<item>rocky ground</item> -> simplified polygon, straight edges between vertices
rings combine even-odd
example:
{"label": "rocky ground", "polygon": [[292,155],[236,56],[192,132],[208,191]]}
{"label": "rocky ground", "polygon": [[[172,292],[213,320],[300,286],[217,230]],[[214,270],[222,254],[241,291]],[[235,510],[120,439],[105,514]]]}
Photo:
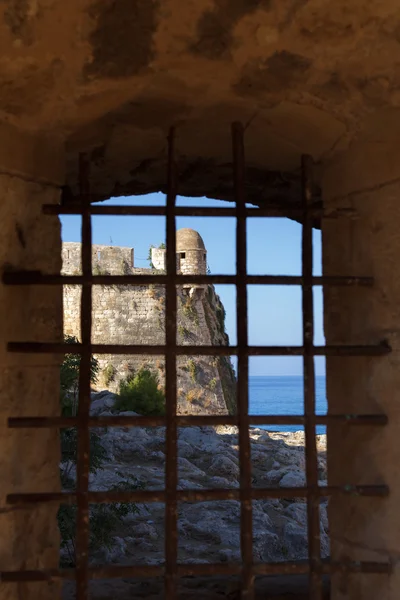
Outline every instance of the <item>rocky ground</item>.
{"label": "rocky ground", "polygon": [[[183,503],[179,508],[178,522],[179,540],[179,562],[188,563],[240,561],[240,502],[230,501]],[[215,427],[188,427],[179,429],[178,446],[179,489],[238,488],[239,466],[237,428],[229,426]],[[105,468],[90,476],[90,490],[107,490],[120,480],[119,472],[136,476],[147,490],[162,489],[165,484],[165,428],[127,428],[118,427],[99,432],[108,456]],[[253,502],[254,561],[277,561],[305,559],[307,555],[307,514],[305,498],[257,500]],[[300,431],[291,433],[273,432],[252,428],[250,432],[252,459],[252,479],[254,487],[281,486],[303,486],[305,482],[304,433]],[[91,557],[93,563],[143,564],[158,565],[164,561],[164,505],[159,503],[138,506],[139,511],[127,515],[119,531],[115,531],[114,541],[111,549],[104,548]],[[102,392],[93,395],[92,415],[111,415],[114,395]],[[322,501],[320,506],[321,526],[321,551],[323,556],[329,555],[328,525],[326,501]],[[326,436],[322,435],[317,437],[319,456],[319,475],[322,486],[326,480]],[[108,587],[102,582],[102,587],[96,597],[109,598],[100,594]]]}

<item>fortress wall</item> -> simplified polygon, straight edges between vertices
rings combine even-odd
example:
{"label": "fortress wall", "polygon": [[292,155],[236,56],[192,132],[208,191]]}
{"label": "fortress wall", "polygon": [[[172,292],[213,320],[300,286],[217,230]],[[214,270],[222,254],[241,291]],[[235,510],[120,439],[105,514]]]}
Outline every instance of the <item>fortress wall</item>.
{"label": "fortress wall", "polygon": [[[165,345],[165,290],[163,285],[114,286],[94,286],[92,308],[92,342],[100,344],[143,344],[143,355],[96,355],[100,367],[99,378],[94,388],[117,391],[121,380],[140,368],[145,367],[157,372],[161,386],[165,380],[165,362],[163,356],[146,355],[146,345]],[[220,377],[225,377],[225,370],[221,370],[220,360],[215,357],[177,357],[178,382],[178,413],[183,414],[227,413],[226,386]],[[218,345],[227,343],[217,322],[216,314],[210,306],[203,291],[198,290],[190,296],[189,290],[178,289],[177,293],[178,313],[178,343],[184,345]],[[66,285],[63,292],[64,312],[64,333],[80,338],[80,286]],[[77,267],[80,245],[68,244],[67,248],[63,248],[63,273]],[[108,251],[104,257],[111,272],[121,275],[122,265],[121,258],[128,256],[125,248],[111,247],[118,264],[112,264],[110,247],[106,247]],[[150,269],[132,269],[132,272],[152,273]],[[193,363],[196,371],[193,377]]]}
{"label": "fortress wall", "polygon": [[[114,275],[131,273],[134,266],[134,248],[124,247],[100,245],[92,245],[92,266],[94,274],[109,274]],[[76,274],[81,273],[81,244],[73,242],[65,242],[62,246],[63,273]]]}

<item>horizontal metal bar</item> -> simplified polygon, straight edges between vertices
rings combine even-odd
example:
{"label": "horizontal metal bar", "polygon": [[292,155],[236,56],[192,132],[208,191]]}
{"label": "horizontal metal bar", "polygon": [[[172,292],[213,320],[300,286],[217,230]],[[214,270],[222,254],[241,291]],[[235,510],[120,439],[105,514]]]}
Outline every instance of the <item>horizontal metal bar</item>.
{"label": "horizontal metal bar", "polygon": [[[92,354],[139,355],[164,355],[171,350],[179,356],[230,356],[239,354],[239,346],[184,346],[166,347],[166,345],[126,345],[104,344],[92,344],[90,350]],[[315,356],[382,356],[391,353],[391,347],[383,340],[380,344],[352,346],[348,345],[322,346],[314,346],[311,353]],[[82,354],[83,350],[82,344],[46,343],[37,342],[8,342],[7,351],[15,353],[68,354]],[[240,349],[241,354],[249,356],[304,356],[304,346],[248,346]]]}
{"label": "horizontal metal bar", "polygon": [[[151,275],[143,274],[121,275],[93,275],[89,277],[78,275],[43,274],[39,271],[16,271],[2,273],[2,282],[7,285],[81,285],[88,282],[94,285],[139,285],[166,284],[170,277],[165,274],[157,274]],[[341,286],[362,286],[371,287],[374,282],[373,277],[333,276],[317,277],[312,278],[312,286],[326,285]],[[289,285],[300,286],[304,284],[302,276],[274,275],[246,275],[245,280],[248,285]],[[179,275],[175,276],[176,285],[193,284],[237,284],[237,275]]]}
{"label": "horizontal metal bar", "polygon": [[[165,417],[127,416],[122,416],[89,417],[89,427],[129,427],[133,426],[150,427],[157,427],[164,426],[166,422]],[[8,422],[8,428],[70,428],[79,426],[79,419],[75,417],[9,417]],[[347,415],[316,415],[312,420],[318,425],[327,425],[335,423],[345,423],[350,425],[379,426],[387,425],[388,419],[386,415]],[[238,425],[238,417],[226,415],[209,415],[197,416],[176,416],[177,427],[198,426]],[[249,425],[278,425],[282,424],[293,425],[305,425],[306,417],[302,415],[258,415],[249,417]]]}
{"label": "horizontal metal bar", "polygon": [[[125,565],[115,565],[111,566],[89,567],[88,572],[89,580],[124,578],[148,578],[163,577],[165,573],[165,566]],[[322,574],[340,573],[391,574],[392,564],[385,562],[353,562],[349,561],[341,562],[322,561],[317,570]],[[69,580],[75,579],[75,569],[54,569],[52,570],[25,570],[0,572],[0,580],[4,582],[23,582]],[[241,573],[242,565],[237,563],[226,564],[222,563],[208,563],[204,564],[177,564],[177,573],[178,577],[219,575],[223,576],[236,575]],[[253,564],[251,568],[253,575],[298,575],[310,573],[310,565],[308,561],[265,563]]]}
{"label": "horizontal metal bar", "polygon": [[[387,497],[390,489],[385,485],[349,485],[339,486],[321,486],[317,488],[297,487],[282,487],[254,488],[250,490],[252,499],[277,498],[305,498],[311,494],[321,497],[328,497],[343,494],[373,497]],[[166,502],[166,490],[153,491],[147,490],[134,490],[130,491],[106,491],[88,492],[88,503],[123,503],[135,501],[140,503],[157,502]],[[6,495],[6,503],[14,505],[26,505],[40,503],[51,503],[76,504],[79,494],[75,492],[61,492],[59,493],[23,493]],[[236,489],[219,489],[201,490],[197,489],[177,490],[177,500],[181,502],[197,502],[227,500],[240,500],[242,490]]]}
{"label": "horizontal metal bar", "polygon": [[[121,215],[166,216],[167,211],[166,206],[134,206],[112,205],[100,205],[92,204],[90,211],[91,215],[113,215],[117,216]],[[292,217],[298,219],[302,219],[304,215],[304,210],[301,206],[281,207],[270,205],[265,205],[261,207],[245,208],[245,217]],[[193,207],[174,207],[174,214],[177,216],[232,217],[237,217],[236,207]],[[329,210],[318,207],[310,207],[309,212],[310,216],[317,218],[355,217],[356,213],[354,209],[344,208],[340,208]],[[73,204],[63,206],[59,205],[43,205],[42,210],[43,214],[50,215],[82,215],[82,204],[78,202]]]}
{"label": "horizontal metal bar", "polygon": [[[341,572],[346,573],[387,574],[391,572],[392,567],[390,563],[378,562],[353,562],[349,561],[337,562],[331,562],[328,560],[322,560],[319,566],[315,567],[315,571],[323,575]],[[255,575],[278,575],[282,573],[278,571],[280,564],[285,565],[285,569],[284,574],[307,574],[310,570],[310,565],[308,561],[293,561],[295,562],[277,563],[262,563],[253,565],[252,570]]]}

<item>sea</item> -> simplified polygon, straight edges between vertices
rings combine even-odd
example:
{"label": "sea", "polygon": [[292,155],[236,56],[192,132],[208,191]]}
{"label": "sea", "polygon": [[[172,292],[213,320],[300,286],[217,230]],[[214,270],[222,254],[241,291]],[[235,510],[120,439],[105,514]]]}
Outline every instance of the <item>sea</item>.
{"label": "sea", "polygon": [[[284,415],[300,415],[304,413],[304,407],[303,378],[300,376],[251,376],[249,379],[249,411],[250,415],[271,415],[275,414]],[[316,388],[316,415],[324,415],[327,413],[327,408],[325,376],[318,376],[315,378]],[[303,430],[303,427],[298,425],[269,425],[267,424],[259,427],[272,431],[292,431]],[[317,426],[317,434],[322,434],[326,433],[326,426]]]}

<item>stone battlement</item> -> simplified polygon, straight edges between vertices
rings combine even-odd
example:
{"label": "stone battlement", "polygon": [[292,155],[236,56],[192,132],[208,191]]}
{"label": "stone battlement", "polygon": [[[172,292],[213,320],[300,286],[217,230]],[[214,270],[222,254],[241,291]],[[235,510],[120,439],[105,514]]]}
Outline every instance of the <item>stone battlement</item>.
{"label": "stone battlement", "polygon": [[[152,268],[136,268],[134,264],[134,248],[109,245],[92,245],[92,269],[94,274],[115,275],[149,273]],[[206,274],[207,268],[207,252],[201,237],[195,230],[185,228],[177,231],[176,238],[176,259],[177,271],[186,274]],[[81,243],[75,242],[64,242],[62,246],[62,273],[71,275],[81,273]],[[154,270],[166,270],[166,249],[151,247],[151,261]]]}
{"label": "stone battlement", "polygon": [[[114,275],[129,274],[134,272],[134,248],[124,247],[100,245],[92,245],[92,266],[94,274],[107,274]],[[81,273],[81,243],[69,242],[65,242],[62,246],[62,259],[63,263],[62,272],[66,274]]]}

